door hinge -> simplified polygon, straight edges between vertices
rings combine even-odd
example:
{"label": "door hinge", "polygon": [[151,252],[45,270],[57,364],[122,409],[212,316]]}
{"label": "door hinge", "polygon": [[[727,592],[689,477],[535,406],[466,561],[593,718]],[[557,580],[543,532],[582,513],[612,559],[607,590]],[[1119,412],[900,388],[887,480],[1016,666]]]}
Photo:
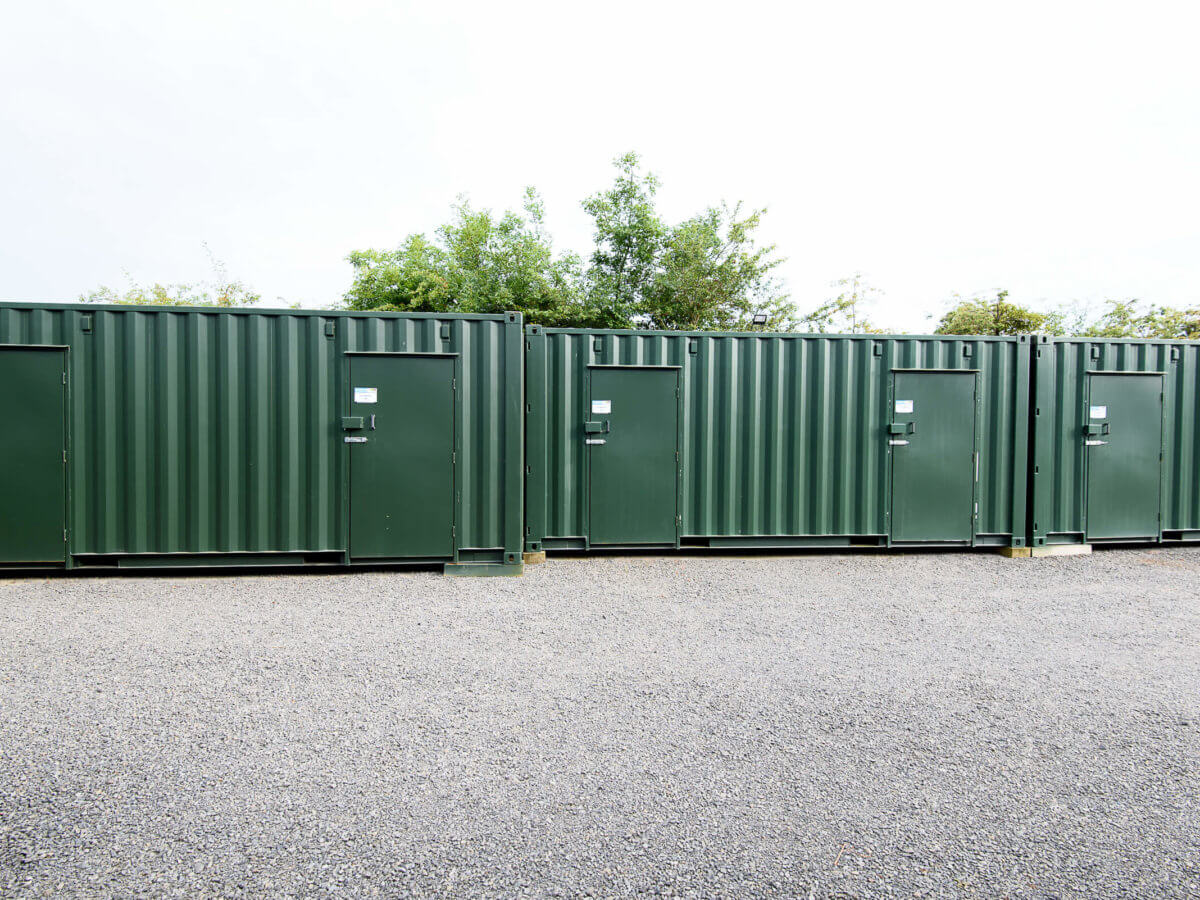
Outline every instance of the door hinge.
{"label": "door hinge", "polygon": [[68,533],[67,529],[63,529],[63,539],[65,543],[68,539]]}
{"label": "door hinge", "polygon": [[64,449],[62,457],[62,460],[65,464],[67,461],[67,453]]}
{"label": "door hinge", "polygon": [[67,385],[67,374],[68,373],[64,372],[62,377],[62,381],[63,385]]}
{"label": "door hinge", "polygon": [[452,465],[456,465],[456,451],[452,451]]}
{"label": "door hinge", "polygon": [[676,518],[676,522],[677,526],[681,526],[681,514],[678,514]]}
{"label": "door hinge", "polygon": [[452,378],[452,391],[456,391],[456,378]]}

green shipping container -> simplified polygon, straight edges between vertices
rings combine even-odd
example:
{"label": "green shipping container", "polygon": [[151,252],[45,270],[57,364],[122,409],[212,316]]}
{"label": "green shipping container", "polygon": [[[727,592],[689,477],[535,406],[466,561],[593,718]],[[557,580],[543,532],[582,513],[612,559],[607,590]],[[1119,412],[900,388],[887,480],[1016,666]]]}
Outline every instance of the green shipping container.
{"label": "green shipping container", "polygon": [[1030,337],[966,338],[927,336],[828,336],[573,330],[526,328],[527,404],[526,547],[527,551],[615,547],[1026,546]]}
{"label": "green shipping container", "polygon": [[1054,338],[1036,337],[1033,364],[1033,442],[1030,538],[1032,546],[1079,543],[1200,541],[1200,344],[1184,342]]}
{"label": "green shipping container", "polygon": [[195,566],[443,564],[453,574],[505,574],[521,572],[523,425],[522,318],[518,315],[391,314],[0,303],[0,532],[0,566],[76,569]]}

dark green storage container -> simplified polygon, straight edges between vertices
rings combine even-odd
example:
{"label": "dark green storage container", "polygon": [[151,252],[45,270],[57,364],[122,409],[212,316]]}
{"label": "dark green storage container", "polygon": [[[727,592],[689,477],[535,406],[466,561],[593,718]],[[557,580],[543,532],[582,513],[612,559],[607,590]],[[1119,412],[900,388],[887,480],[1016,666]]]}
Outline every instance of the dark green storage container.
{"label": "dark green storage container", "polygon": [[0,441],[0,564],[12,566],[101,567],[443,563],[453,573],[513,573],[521,571],[523,424],[522,320],[518,314],[483,316],[202,309],[0,303],[0,412],[6,421]]}
{"label": "dark green storage container", "polygon": [[1031,338],[964,338],[929,336],[826,336],[571,330],[526,328],[527,551],[603,547],[1025,546]]}
{"label": "dark green storage container", "polygon": [[1030,539],[1033,546],[1076,543],[1200,541],[1200,344],[1185,342],[1055,338],[1036,337],[1033,364],[1033,443]]}

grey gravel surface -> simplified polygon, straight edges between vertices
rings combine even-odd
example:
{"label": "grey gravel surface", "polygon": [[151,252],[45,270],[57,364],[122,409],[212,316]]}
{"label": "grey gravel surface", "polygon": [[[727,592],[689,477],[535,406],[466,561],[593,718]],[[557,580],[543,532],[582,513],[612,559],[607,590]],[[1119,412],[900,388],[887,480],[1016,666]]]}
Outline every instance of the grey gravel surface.
{"label": "grey gravel surface", "polygon": [[0,896],[551,896],[659,894],[690,896],[1179,897],[1200,895],[1200,549],[1101,551],[1090,557],[1011,561],[987,554],[555,559],[517,579],[445,579],[433,572],[0,580]]}

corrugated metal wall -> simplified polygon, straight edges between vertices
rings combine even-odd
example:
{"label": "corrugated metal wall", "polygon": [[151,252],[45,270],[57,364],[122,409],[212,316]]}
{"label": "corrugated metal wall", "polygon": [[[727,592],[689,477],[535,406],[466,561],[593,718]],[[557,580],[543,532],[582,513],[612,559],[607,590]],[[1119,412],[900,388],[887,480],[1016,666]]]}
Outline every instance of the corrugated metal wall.
{"label": "corrugated metal wall", "polygon": [[682,533],[685,537],[887,535],[888,393],[892,369],[915,368],[980,371],[982,432],[979,534],[1012,535],[1023,544],[1027,450],[1028,338],[977,339],[874,336],[772,336],[696,333],[567,331],[527,328],[527,547],[547,539],[586,537],[586,448],[582,440],[587,366],[594,364],[682,366],[684,391]]}
{"label": "corrugated metal wall", "polygon": [[458,547],[520,550],[521,506],[519,486],[521,458],[521,370],[520,317],[424,317],[72,306],[57,307],[0,305],[0,344],[68,344],[70,376],[70,553],[80,554],[248,553],[345,551],[347,529],[341,416],[347,413],[344,355],[347,351],[442,352],[462,354],[457,488],[461,495]]}
{"label": "corrugated metal wall", "polygon": [[1082,542],[1085,530],[1085,449],[1082,437],[1088,372],[1164,372],[1163,493],[1163,531],[1200,531],[1200,343],[1120,340],[1055,339],[1039,337],[1034,349],[1034,416],[1033,421],[1034,467],[1032,472],[1031,537],[1032,543]]}

